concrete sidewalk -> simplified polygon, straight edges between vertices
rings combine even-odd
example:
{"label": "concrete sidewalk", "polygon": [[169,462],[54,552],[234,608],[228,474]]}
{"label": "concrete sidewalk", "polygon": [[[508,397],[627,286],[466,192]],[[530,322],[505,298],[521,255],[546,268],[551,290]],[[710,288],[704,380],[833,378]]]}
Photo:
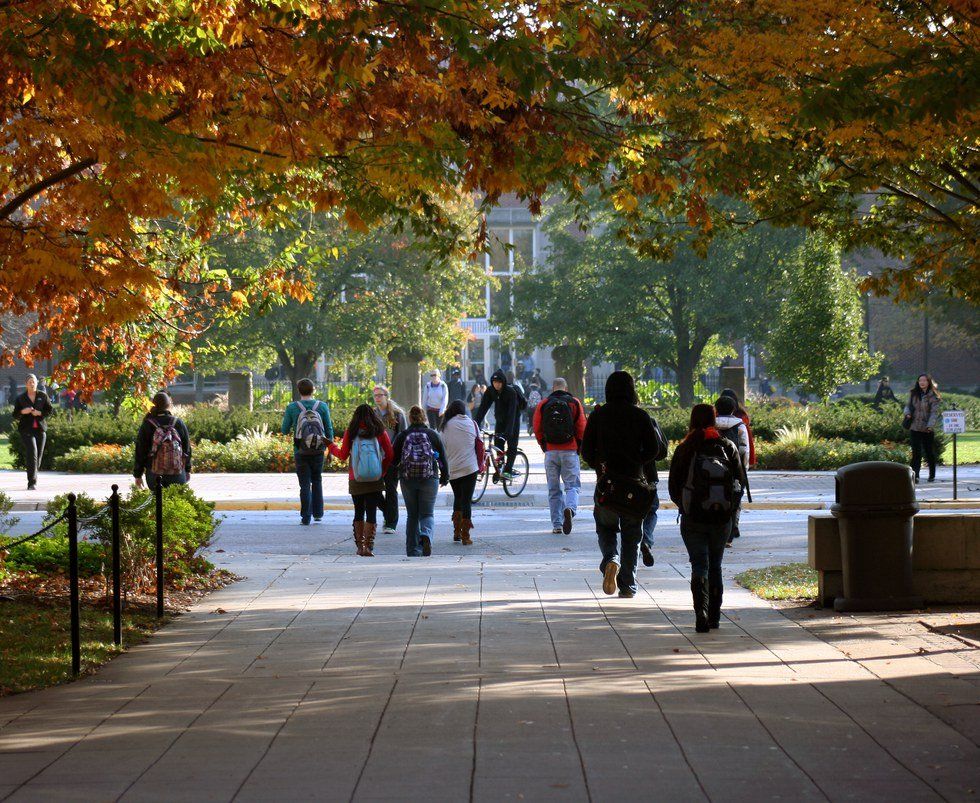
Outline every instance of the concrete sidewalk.
{"label": "concrete sidewalk", "polygon": [[[673,528],[658,528],[658,565],[640,571],[641,591],[633,601],[603,596],[591,530],[583,520],[571,538],[529,535],[519,511],[503,511],[481,522],[481,531],[498,526],[475,551],[445,542],[446,513],[440,512],[436,558],[409,560],[398,555],[399,537],[384,542],[380,558],[352,557],[347,514],[331,513],[318,530],[283,525],[284,514],[241,514],[221,525],[219,558],[249,579],[219,592],[90,679],[39,693],[0,699],[0,800],[486,800],[969,800],[980,786],[980,669],[976,650],[951,638],[914,651],[864,620],[849,618],[842,637],[828,621],[812,632],[728,581],[722,629],[707,635],[694,634],[686,565]],[[771,544],[780,544],[779,518],[802,516],[772,513]],[[732,560],[751,560],[740,546]],[[791,553],[803,540],[793,534]]]}

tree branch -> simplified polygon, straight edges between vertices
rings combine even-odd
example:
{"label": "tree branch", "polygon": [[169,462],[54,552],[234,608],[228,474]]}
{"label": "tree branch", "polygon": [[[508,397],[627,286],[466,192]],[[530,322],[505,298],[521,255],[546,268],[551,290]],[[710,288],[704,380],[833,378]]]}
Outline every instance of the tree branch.
{"label": "tree branch", "polygon": [[71,165],[41,181],[27,188],[15,196],[0,209],[0,220],[5,220],[26,203],[49,188],[68,179],[97,164],[97,159],[89,158]]}

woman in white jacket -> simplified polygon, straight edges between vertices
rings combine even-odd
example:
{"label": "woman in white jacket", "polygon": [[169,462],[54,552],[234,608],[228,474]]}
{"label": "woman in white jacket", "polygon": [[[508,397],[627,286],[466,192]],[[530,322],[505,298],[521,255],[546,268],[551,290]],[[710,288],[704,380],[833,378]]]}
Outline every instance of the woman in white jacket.
{"label": "woman in white jacket", "polygon": [[748,431],[746,425],[736,413],[737,409],[737,402],[729,396],[721,396],[715,401],[716,421],[716,428],[722,436],[732,441],[737,448],[742,467],[742,477],[738,478],[741,490],[737,492],[737,505],[732,521],[731,533],[726,546],[731,547],[734,539],[740,536],[739,523],[742,496],[747,483],[746,471],[749,463],[750,452]]}
{"label": "woman in white jacket", "polygon": [[454,541],[469,546],[472,542],[470,534],[472,527],[472,498],[478,474],[484,455],[484,449],[479,429],[474,420],[467,415],[465,404],[459,400],[451,402],[446,411],[441,433],[449,470],[449,479],[454,497],[453,509]]}
{"label": "woman in white jacket", "polygon": [[429,375],[431,380],[424,385],[422,395],[422,406],[425,411],[431,429],[438,430],[443,416],[446,411],[449,400],[449,390],[447,384],[442,381],[439,369],[432,369]]}

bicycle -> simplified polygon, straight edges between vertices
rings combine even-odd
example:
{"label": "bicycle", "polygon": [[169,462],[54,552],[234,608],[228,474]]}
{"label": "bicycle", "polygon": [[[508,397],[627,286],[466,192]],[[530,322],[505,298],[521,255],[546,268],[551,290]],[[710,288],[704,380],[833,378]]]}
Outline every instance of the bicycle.
{"label": "bicycle", "polygon": [[522,449],[517,449],[512,475],[508,478],[503,476],[502,469],[506,462],[506,451],[496,445],[494,433],[484,430],[482,434],[484,440],[485,452],[483,462],[479,469],[476,484],[472,498],[472,502],[477,503],[485,493],[491,478],[494,484],[501,484],[505,493],[509,497],[514,498],[520,495],[526,487],[529,474],[529,460]]}

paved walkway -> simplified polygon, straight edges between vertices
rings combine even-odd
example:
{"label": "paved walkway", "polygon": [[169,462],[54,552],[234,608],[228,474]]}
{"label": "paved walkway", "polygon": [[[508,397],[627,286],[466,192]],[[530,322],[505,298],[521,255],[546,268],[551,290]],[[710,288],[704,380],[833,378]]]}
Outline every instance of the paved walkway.
{"label": "paved walkway", "polygon": [[[347,513],[330,513],[319,528],[300,528],[287,513],[235,513],[222,526],[215,557],[249,578],[218,593],[92,678],[45,692],[0,699],[0,800],[573,800],[971,800],[980,788],[980,677],[974,649],[952,638],[917,650],[855,618],[823,620],[812,631],[741,589],[728,585],[722,629],[707,635],[694,634],[685,561],[669,519],[658,530],[658,565],[641,571],[642,590],[632,601],[602,595],[592,534],[583,516],[571,537],[544,535],[524,511],[481,512],[474,550],[446,543],[446,514],[440,511],[436,557],[426,560],[399,557],[400,537],[387,536],[374,560],[352,557]],[[802,514],[749,511],[745,525],[767,546],[756,556],[748,539],[732,552],[727,568],[803,553]]]}

